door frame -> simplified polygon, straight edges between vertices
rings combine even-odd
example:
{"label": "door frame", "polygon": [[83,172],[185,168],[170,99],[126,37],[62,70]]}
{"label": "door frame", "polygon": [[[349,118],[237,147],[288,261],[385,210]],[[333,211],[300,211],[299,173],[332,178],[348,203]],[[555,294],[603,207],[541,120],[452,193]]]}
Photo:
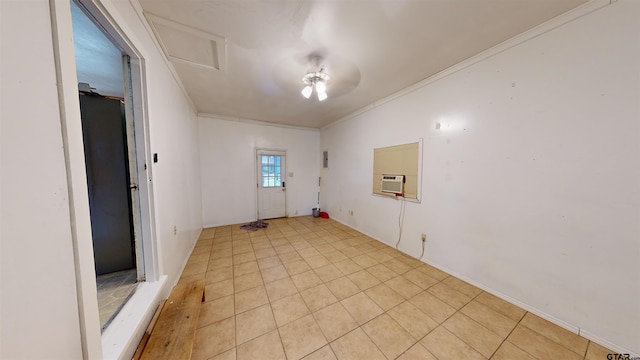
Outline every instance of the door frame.
{"label": "door frame", "polygon": [[58,89],[61,129],[67,175],[67,191],[69,195],[70,223],[75,266],[76,290],[83,358],[123,358],[132,356],[141,337],[155,310],[166,281],[166,276],[160,276],[157,244],[152,175],[152,160],[149,139],[149,126],[146,93],[146,74],[144,58],[112,17],[101,0],[73,0],[90,14],[94,21],[121,51],[130,56],[129,100],[129,114],[133,115],[132,123],[135,130],[136,154],[139,196],[141,253],[146,281],[142,283],[127,304],[131,312],[122,317],[122,321],[113,321],[111,326],[101,335],[97,295],[90,217],[79,100],[78,93],[70,0],[49,0],[54,56]]}
{"label": "door frame", "polygon": [[[134,87],[134,83],[140,74],[136,75],[133,68],[135,67],[130,55],[124,54],[122,58],[125,105],[126,142],[127,144],[128,158],[131,207],[132,234],[135,245],[135,261],[138,281],[146,280],[145,258],[149,258],[151,254],[144,256],[145,244],[143,240],[149,233],[145,234],[146,226],[150,221],[144,219],[143,214],[149,214],[151,209],[144,207],[150,202],[145,202],[142,198],[148,198],[151,190],[151,170],[149,166],[140,167],[140,161],[145,160],[142,164],[148,164],[150,159],[146,150],[146,144],[144,131],[147,127],[135,129],[137,124],[136,119],[143,115],[142,110],[136,110],[135,104],[140,101],[135,96],[135,88],[141,88],[140,84]],[[143,151],[147,156],[138,157],[139,146],[144,146]],[[143,140],[141,144],[136,133],[143,130]],[[148,177],[139,175],[148,173]]]}
{"label": "door frame", "polygon": [[[260,219],[260,206],[259,197],[261,174],[259,169],[261,164],[259,159],[261,155],[275,155],[284,156],[285,162],[284,161],[285,172],[288,168],[287,159],[287,149],[260,148],[256,148],[255,155],[255,160],[256,162],[254,168],[256,172],[256,219]],[[288,195],[287,197],[288,190],[284,191],[285,200],[284,202],[285,206],[284,217],[288,217],[288,208],[287,203]],[[283,183],[285,181],[285,190],[288,186],[287,182],[287,174],[286,172],[281,175]]]}
{"label": "door frame", "polygon": [[[147,115],[146,80],[146,72],[144,59],[132,42],[109,15],[108,10],[104,8],[100,0],[70,0],[75,2],[85,9],[116,47],[123,52],[123,82],[125,90],[125,113],[127,132],[127,142],[129,150],[130,180],[137,185],[137,190],[132,191],[132,198],[138,199],[138,205],[133,207],[138,213],[134,215],[134,228],[136,232],[136,250],[138,254],[139,268],[143,268],[145,281],[152,282],[160,279],[157,250],[156,246],[153,186],[153,161],[149,138],[149,120]],[[137,214],[138,220],[135,220]]]}

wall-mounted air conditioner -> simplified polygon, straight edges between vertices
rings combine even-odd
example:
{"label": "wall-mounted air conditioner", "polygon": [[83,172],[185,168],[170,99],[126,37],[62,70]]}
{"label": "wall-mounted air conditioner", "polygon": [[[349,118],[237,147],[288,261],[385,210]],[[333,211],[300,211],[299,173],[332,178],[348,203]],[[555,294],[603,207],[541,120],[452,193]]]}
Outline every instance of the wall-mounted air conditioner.
{"label": "wall-mounted air conditioner", "polygon": [[381,182],[381,190],[382,192],[398,194],[403,194],[404,190],[404,175],[395,175],[383,174]]}

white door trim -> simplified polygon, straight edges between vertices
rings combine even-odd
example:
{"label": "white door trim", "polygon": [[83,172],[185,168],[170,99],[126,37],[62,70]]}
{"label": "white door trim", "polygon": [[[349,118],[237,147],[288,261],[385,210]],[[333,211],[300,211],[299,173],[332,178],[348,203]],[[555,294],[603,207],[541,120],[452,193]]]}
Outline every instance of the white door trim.
{"label": "white door trim", "polygon": [[105,7],[111,5],[97,0],[75,0],[91,13],[92,17],[109,36],[116,46],[131,58],[131,88],[130,98],[134,104],[131,110],[136,135],[138,188],[140,204],[140,218],[142,245],[146,283],[142,285],[143,289],[134,295],[105,332],[128,334],[117,339],[106,339],[102,336],[97,301],[96,281],[85,165],[83,140],[78,93],[70,0],[49,0],[56,71],[57,75],[60,116],[66,163],[72,238],[74,253],[77,297],[83,359],[118,358],[131,358],[144,331],[153,311],[147,311],[143,314],[125,314],[125,309],[156,308],[158,296],[166,285],[166,277],[160,276],[155,230],[155,218],[152,179],[152,157],[150,149],[145,87],[146,83],[144,59],[112,17]]}
{"label": "white door trim", "polygon": [[77,298],[83,359],[102,358],[102,354],[99,313],[97,302],[97,292],[87,184],[84,154],[84,149],[77,81],[70,2],[63,0],[50,0],[50,10],[54,48],[54,55],[58,86],[58,96],[62,134],[67,176],[67,187],[69,201],[70,223],[74,255]]}

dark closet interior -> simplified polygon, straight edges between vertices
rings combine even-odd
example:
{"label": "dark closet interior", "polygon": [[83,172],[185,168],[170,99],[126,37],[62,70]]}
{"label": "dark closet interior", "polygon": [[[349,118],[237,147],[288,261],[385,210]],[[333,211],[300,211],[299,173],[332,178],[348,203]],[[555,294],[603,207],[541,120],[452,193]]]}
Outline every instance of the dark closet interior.
{"label": "dark closet interior", "polygon": [[100,275],[135,268],[135,243],[134,243],[128,155],[124,106],[122,101],[92,93],[80,93],[80,100],[87,180],[96,274]]}

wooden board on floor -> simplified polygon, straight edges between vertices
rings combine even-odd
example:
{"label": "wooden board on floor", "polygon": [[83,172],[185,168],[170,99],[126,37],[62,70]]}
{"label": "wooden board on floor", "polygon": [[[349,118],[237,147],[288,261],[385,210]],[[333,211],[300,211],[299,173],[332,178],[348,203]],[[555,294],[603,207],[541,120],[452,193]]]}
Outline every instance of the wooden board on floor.
{"label": "wooden board on floor", "polygon": [[157,320],[147,344],[143,351],[141,359],[190,359],[192,351],[199,314],[204,295],[205,279],[198,279],[175,287],[166,301]]}

